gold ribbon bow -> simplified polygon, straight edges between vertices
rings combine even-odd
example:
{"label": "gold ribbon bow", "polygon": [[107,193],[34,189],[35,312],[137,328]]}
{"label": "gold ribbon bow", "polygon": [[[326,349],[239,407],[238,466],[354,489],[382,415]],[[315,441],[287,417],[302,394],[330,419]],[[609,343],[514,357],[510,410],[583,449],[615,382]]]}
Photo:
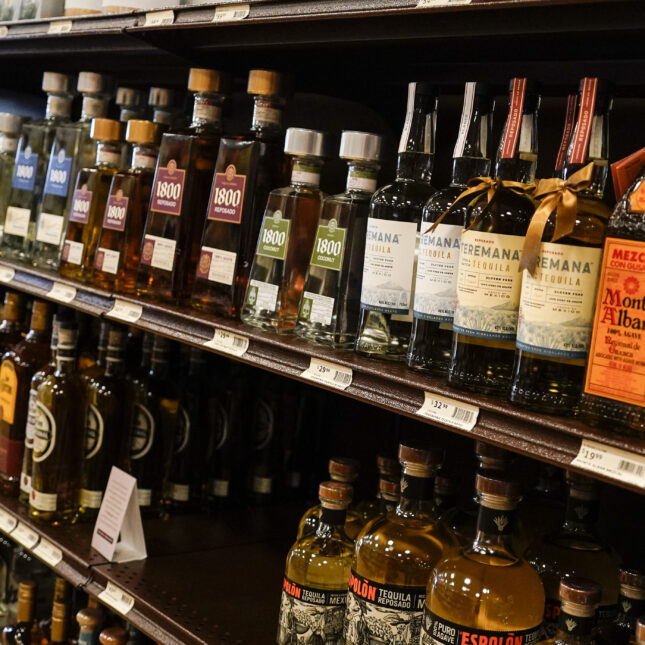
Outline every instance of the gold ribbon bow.
{"label": "gold ribbon bow", "polygon": [[[594,166],[593,162],[576,172],[566,180],[556,178],[539,180],[534,197],[542,200],[532,217],[526,236],[520,261],[520,271],[527,269],[534,276],[545,226],[551,214],[555,211],[556,215],[554,232],[551,241],[555,241],[573,232],[575,226],[578,209],[578,193],[592,184]],[[597,203],[593,200],[585,200],[585,210],[593,213],[600,217],[607,218],[607,211],[603,204]]]}

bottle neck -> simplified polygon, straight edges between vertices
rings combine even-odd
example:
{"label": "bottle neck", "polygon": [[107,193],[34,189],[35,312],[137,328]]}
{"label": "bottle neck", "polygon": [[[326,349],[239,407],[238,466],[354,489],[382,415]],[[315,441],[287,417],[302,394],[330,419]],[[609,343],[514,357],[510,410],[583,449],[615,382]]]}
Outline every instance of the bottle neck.
{"label": "bottle neck", "polygon": [[452,185],[461,187],[465,187],[468,181],[473,177],[490,175],[491,161],[487,154],[487,150],[492,123],[492,113],[482,114],[476,111],[462,113],[462,122],[453,157]]}
{"label": "bottle neck", "polygon": [[108,141],[97,141],[97,145],[95,163],[97,167],[119,168],[122,161],[122,146],[120,142]]}
{"label": "bottle neck", "polygon": [[48,94],[47,98],[45,118],[48,119],[53,119],[70,118],[72,98],[68,95]]}
{"label": "bottle neck", "polygon": [[278,134],[283,132],[282,121],[282,109],[285,101],[278,97],[255,95],[251,129],[255,133]]}
{"label": "bottle neck", "polygon": [[124,355],[123,351],[117,351],[109,350],[106,357],[105,362],[106,367],[105,372],[106,376],[122,376],[125,372],[125,368]]}
{"label": "bottle neck", "polygon": [[400,141],[397,168],[397,179],[407,179],[430,183],[434,160],[436,120],[436,98],[422,95],[415,95],[416,84],[411,83],[409,87],[407,112],[406,119]]}
{"label": "bottle neck", "polygon": [[377,164],[373,163],[357,161],[353,161],[348,164],[348,173],[346,187],[346,191],[350,193],[361,193],[369,195],[375,192],[377,185],[377,179],[379,167]]}
{"label": "bottle neck", "polygon": [[316,532],[317,537],[321,537],[328,536],[335,532],[337,532],[344,527],[346,518],[346,509],[331,508],[322,503],[319,521]]}
{"label": "bottle neck", "polygon": [[197,92],[194,96],[194,101],[192,119],[190,126],[192,128],[208,129],[214,131],[219,131],[221,127],[221,106],[223,98],[219,94]]}
{"label": "bottle neck", "polygon": [[105,118],[107,114],[108,103],[107,98],[97,95],[85,94],[83,96],[80,122],[89,122],[94,118]]}
{"label": "bottle neck", "polygon": [[169,366],[168,357],[166,352],[158,352],[153,350],[150,363],[150,373],[152,376],[164,378],[169,374]]}
{"label": "bottle neck", "polygon": [[12,134],[0,132],[0,154],[4,153],[13,155],[16,151],[17,147],[17,137]]}
{"label": "bottle neck", "polygon": [[150,144],[135,144],[132,151],[132,155],[130,165],[130,169],[135,170],[154,170],[156,165],[159,150],[157,145]]}
{"label": "bottle neck", "polygon": [[18,623],[32,623],[34,616],[34,610],[35,600],[33,597],[27,598],[21,598],[20,595],[18,601],[17,616],[16,618]]}
{"label": "bottle neck", "polygon": [[589,534],[594,534],[594,527],[598,517],[598,508],[599,504],[598,499],[594,496],[582,495],[573,490],[569,490],[566,507],[565,520],[563,527],[564,530],[581,532]]}
{"label": "bottle neck", "polygon": [[558,621],[558,627],[560,638],[556,638],[556,641],[572,645],[583,642],[590,636],[596,624],[595,607],[590,607],[576,604],[565,601],[561,601],[561,612]]}
{"label": "bottle neck", "polygon": [[57,346],[56,355],[56,372],[60,375],[67,375],[76,372],[76,353],[75,348],[67,348],[63,349]]}
{"label": "bottle neck", "polygon": [[427,513],[431,506],[433,494],[433,486],[434,480],[431,472],[424,476],[418,476],[422,473],[412,474],[408,470],[404,469],[401,479],[400,489],[401,495],[396,511],[398,515],[404,515],[410,517],[422,512]]}
{"label": "bottle neck", "polygon": [[120,108],[120,113],[119,120],[122,122],[126,122],[135,119],[140,119],[143,114],[142,109],[133,107],[128,106]]}
{"label": "bottle neck", "polygon": [[537,163],[537,110],[524,112],[518,117],[511,107],[506,123],[498,151],[495,173],[496,177],[502,180],[530,183],[534,181]]}
{"label": "bottle neck", "polygon": [[632,633],[635,628],[637,619],[645,614],[645,590],[625,585],[621,585],[619,590],[618,603],[619,620],[624,623],[628,624]]}
{"label": "bottle neck", "polygon": [[294,158],[291,179],[291,186],[302,187],[317,188],[320,183],[320,173],[322,168],[323,162],[320,158],[311,156],[299,156]]}
{"label": "bottle neck", "polygon": [[494,502],[486,501],[479,497],[479,508],[474,547],[494,547],[512,553],[511,543],[515,520],[515,503],[509,499],[498,499]]}

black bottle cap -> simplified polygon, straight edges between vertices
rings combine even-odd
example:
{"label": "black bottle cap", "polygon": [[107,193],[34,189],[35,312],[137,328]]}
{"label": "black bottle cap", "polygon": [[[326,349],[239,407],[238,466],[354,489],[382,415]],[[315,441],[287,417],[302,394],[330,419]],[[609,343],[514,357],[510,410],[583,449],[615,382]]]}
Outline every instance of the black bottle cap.
{"label": "black bottle cap", "polygon": [[423,81],[416,81],[415,84],[415,96],[424,96],[436,98],[438,95],[438,90],[437,86],[429,82]]}
{"label": "black bottle cap", "polygon": [[595,606],[599,604],[601,599],[602,593],[601,587],[593,581],[582,577],[563,577],[560,582],[559,589],[559,596],[561,601],[565,601],[574,604],[588,606]]}
{"label": "black bottle cap", "polygon": [[491,84],[483,82],[476,82],[475,87],[474,110],[480,114],[487,114],[493,111],[495,95],[494,88]]}
{"label": "black bottle cap", "polygon": [[[596,94],[596,100],[594,110],[594,114],[602,114],[610,110],[612,105],[614,89],[615,89],[613,83],[604,79],[596,78],[597,83]],[[582,78],[579,83],[579,93],[582,93],[584,84],[587,78]]]}

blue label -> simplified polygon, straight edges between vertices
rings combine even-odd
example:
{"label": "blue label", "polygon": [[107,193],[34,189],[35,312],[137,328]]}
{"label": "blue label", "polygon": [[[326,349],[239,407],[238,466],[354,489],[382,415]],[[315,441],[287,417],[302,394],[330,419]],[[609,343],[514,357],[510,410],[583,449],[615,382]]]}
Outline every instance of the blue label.
{"label": "blue label", "polygon": [[50,159],[44,191],[45,194],[50,194],[61,197],[66,197],[68,188],[71,170],[72,157],[67,157],[64,150],[60,150],[58,154]]}
{"label": "blue label", "polygon": [[21,150],[16,159],[12,183],[12,187],[23,190],[29,191],[33,191],[37,172],[38,154],[32,152],[29,145],[25,150]]}

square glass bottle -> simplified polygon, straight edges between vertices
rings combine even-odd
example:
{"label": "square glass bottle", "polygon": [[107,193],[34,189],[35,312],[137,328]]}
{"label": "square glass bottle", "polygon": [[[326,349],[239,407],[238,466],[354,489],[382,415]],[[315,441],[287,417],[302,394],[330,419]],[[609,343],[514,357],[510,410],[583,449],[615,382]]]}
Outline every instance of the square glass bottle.
{"label": "square glass bottle", "polygon": [[2,234],[7,207],[7,203],[11,189],[11,185],[18,139],[21,130],[23,119],[22,117],[11,113],[3,112],[0,115],[0,255],[1,253],[1,246]]}

